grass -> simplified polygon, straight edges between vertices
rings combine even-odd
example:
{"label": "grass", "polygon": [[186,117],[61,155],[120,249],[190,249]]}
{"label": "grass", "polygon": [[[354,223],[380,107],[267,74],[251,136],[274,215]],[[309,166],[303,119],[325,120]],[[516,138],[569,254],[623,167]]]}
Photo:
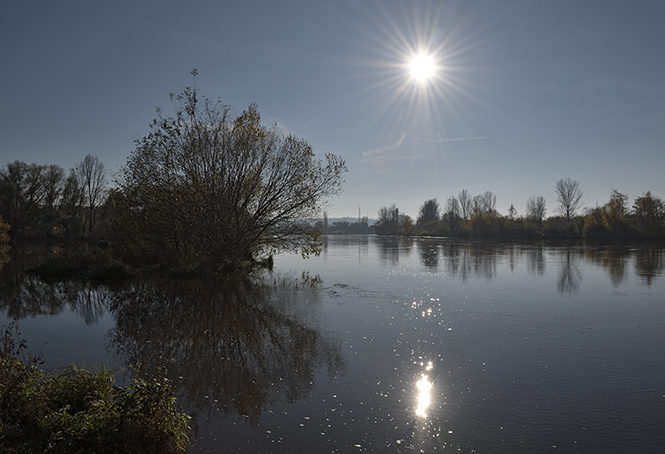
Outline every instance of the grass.
{"label": "grass", "polygon": [[178,453],[186,451],[188,443],[189,417],[177,410],[170,383],[165,378],[148,381],[135,378],[129,387],[116,387],[114,373],[104,367],[93,371],[72,366],[60,373],[50,374],[40,369],[41,357],[28,353],[25,340],[21,339],[17,324],[13,322],[5,327],[0,348],[0,451],[4,453],[136,453]]}

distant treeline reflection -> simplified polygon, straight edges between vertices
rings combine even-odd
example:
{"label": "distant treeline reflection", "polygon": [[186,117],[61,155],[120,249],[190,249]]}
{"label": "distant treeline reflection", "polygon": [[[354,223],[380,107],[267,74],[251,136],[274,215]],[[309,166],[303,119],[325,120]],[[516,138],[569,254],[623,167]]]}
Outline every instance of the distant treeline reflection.
{"label": "distant treeline reflection", "polygon": [[376,236],[376,240],[381,260],[388,264],[398,264],[401,257],[408,257],[413,251],[417,251],[422,266],[431,271],[445,271],[452,277],[466,282],[470,279],[495,279],[497,272],[497,265],[501,262],[508,262],[512,270],[521,262],[525,262],[529,275],[545,275],[546,263],[553,263],[546,256],[557,258],[556,262],[560,264],[558,271],[560,276],[558,289],[563,292],[576,291],[582,277],[578,268],[581,261],[602,267],[609,275],[613,286],[621,285],[632,267],[637,275],[650,287],[654,279],[662,275],[665,268],[665,249],[646,244],[629,247],[617,245],[604,247],[577,245],[550,246],[543,243],[523,244],[445,240],[434,238],[418,238],[395,236]]}

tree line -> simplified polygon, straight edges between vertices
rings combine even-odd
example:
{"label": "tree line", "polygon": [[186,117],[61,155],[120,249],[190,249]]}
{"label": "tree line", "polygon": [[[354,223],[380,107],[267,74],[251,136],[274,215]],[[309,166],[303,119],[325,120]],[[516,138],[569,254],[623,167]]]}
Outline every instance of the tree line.
{"label": "tree line", "polygon": [[70,240],[94,236],[101,228],[104,220],[100,213],[105,205],[108,188],[107,173],[103,163],[98,158],[88,154],[84,159],[68,172],[58,165],[28,164],[18,160],[11,162],[0,168],[0,227],[0,231],[6,231],[12,240],[48,240],[56,238]]}
{"label": "tree line", "polygon": [[381,207],[378,212],[378,219],[374,227],[376,233],[382,235],[423,235],[484,238],[526,239],[549,238],[630,239],[665,239],[665,204],[662,199],[648,192],[636,198],[630,207],[627,194],[612,189],[609,201],[600,207],[582,209],[583,193],[578,182],[569,178],[557,180],[555,187],[557,205],[554,211],[555,215],[547,217],[547,205],[545,197],[536,195],[527,200],[523,216],[519,214],[513,204],[504,216],[496,210],[496,195],[489,191],[474,196],[466,190],[461,190],[457,195],[448,197],[444,205],[440,205],[436,198],[427,200],[421,205],[416,220],[401,211],[394,205]]}

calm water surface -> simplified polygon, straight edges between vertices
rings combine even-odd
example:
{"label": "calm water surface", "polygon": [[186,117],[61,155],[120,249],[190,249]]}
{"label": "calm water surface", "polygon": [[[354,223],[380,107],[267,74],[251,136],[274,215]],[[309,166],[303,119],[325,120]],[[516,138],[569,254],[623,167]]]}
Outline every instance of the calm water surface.
{"label": "calm water surface", "polygon": [[178,400],[193,417],[192,452],[340,452],[476,452],[665,453],[665,248],[650,246],[555,246],[452,242],[432,239],[412,240],[366,236],[330,236],[321,256],[304,260],[296,255],[277,256],[275,272],[244,282],[145,281],[115,287],[44,283],[34,278],[23,280],[7,263],[2,275],[0,322],[17,318],[24,337],[35,350],[42,346],[48,369],[71,364],[106,364],[119,370],[140,361],[140,374],[148,375],[165,367],[177,387]]}

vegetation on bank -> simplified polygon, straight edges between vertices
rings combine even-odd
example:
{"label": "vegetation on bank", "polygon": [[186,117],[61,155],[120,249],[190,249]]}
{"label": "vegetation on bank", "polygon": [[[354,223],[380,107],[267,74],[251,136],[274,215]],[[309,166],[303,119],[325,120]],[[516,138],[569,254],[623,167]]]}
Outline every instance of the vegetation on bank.
{"label": "vegetation on bank", "polygon": [[56,280],[79,279],[93,281],[106,281],[121,280],[129,278],[136,274],[134,270],[114,257],[107,249],[95,248],[91,250],[72,253],[66,252],[61,255],[54,255],[30,270],[32,272],[47,280]]}
{"label": "vegetation on bank", "polygon": [[106,369],[91,371],[73,366],[59,373],[51,374],[40,369],[41,355],[33,356],[20,336],[17,326],[14,322],[5,327],[0,348],[0,451],[8,453],[116,453],[121,452],[144,453],[171,453],[186,452],[188,441],[189,417],[177,410],[170,383],[166,379],[144,380],[135,378],[129,387],[114,386],[114,374]]}
{"label": "vegetation on bank", "polygon": [[535,196],[528,199],[524,215],[520,216],[512,205],[505,216],[496,211],[496,196],[490,191],[474,196],[463,190],[456,196],[450,197],[442,209],[435,198],[424,202],[415,221],[410,216],[403,213],[394,205],[381,208],[378,213],[378,220],[373,227],[376,234],[403,235],[417,235],[509,239],[575,239],[602,240],[665,240],[665,204],[662,199],[647,192],[635,199],[631,208],[628,203],[628,196],[615,190],[611,193],[609,201],[604,205],[581,210],[582,193],[576,180],[565,179],[557,181],[556,189],[558,205],[556,216],[546,217],[546,202],[542,196]]}

